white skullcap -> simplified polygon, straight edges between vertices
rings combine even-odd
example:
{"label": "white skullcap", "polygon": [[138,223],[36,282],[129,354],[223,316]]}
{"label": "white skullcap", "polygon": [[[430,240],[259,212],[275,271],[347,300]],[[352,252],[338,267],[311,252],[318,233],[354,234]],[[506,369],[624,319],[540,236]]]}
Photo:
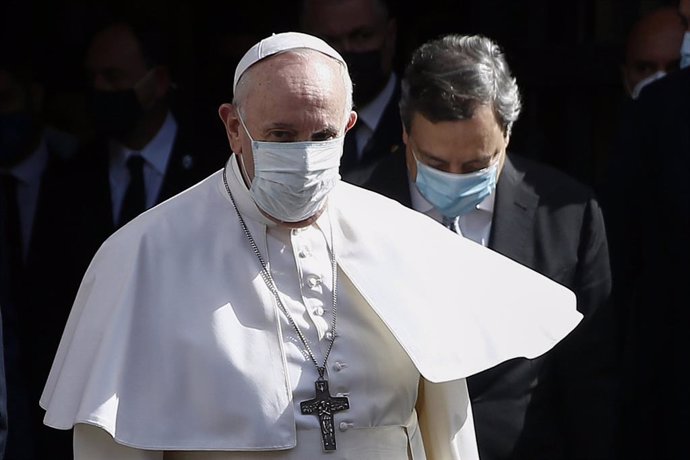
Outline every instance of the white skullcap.
{"label": "white skullcap", "polygon": [[269,37],[263,39],[248,50],[237,65],[234,76],[233,91],[235,91],[238,81],[248,68],[267,57],[279,53],[294,49],[303,48],[315,50],[331,57],[344,64],[345,62],[341,55],[334,49],[324,41],[314,36],[302,33],[294,32],[286,32],[284,33],[274,34]]}

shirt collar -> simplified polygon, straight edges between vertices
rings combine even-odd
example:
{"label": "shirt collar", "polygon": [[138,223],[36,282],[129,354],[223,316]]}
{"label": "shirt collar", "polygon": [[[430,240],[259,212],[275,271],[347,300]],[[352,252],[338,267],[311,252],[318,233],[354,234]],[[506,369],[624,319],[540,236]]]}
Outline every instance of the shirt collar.
{"label": "shirt collar", "polygon": [[177,123],[172,114],[168,112],[163,124],[156,134],[142,150],[138,151],[134,151],[115,141],[111,141],[110,146],[112,164],[120,166],[124,166],[129,157],[136,154],[140,154],[145,161],[149,165],[160,175],[164,175],[166,170],[177,132]]}
{"label": "shirt collar", "polygon": [[393,72],[389,77],[387,84],[379,94],[368,104],[357,110],[358,117],[372,132],[375,131],[389,101],[394,93],[397,80],[397,75]]}
{"label": "shirt collar", "polygon": [[[440,222],[442,218],[441,214],[433,206],[421,193],[418,189],[415,183],[408,175],[408,181],[412,205],[413,209],[423,213],[432,217],[436,220]],[[494,191],[478,204],[474,212],[480,211],[489,213],[493,215],[495,200],[495,188]]]}

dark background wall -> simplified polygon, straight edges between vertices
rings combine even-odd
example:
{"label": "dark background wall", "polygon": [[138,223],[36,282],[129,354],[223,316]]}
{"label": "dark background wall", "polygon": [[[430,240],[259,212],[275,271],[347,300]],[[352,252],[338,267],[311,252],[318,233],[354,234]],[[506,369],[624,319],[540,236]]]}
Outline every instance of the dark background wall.
{"label": "dark background wall", "polygon": [[[642,13],[656,6],[677,4],[676,0],[579,0],[568,2],[541,0],[414,0],[406,2],[392,2],[399,17],[398,69],[402,69],[411,50],[424,41],[444,33],[481,33],[498,41],[504,48],[523,94],[524,110],[511,138],[511,149],[553,164],[590,183],[600,180],[623,94],[619,69],[622,47],[631,24]],[[181,107],[199,114],[199,120],[215,123],[215,107],[229,98],[232,72],[237,59],[255,40],[269,33],[294,29],[297,2],[293,0],[218,1],[200,0],[133,0],[107,1],[65,0],[3,0],[0,4],[0,41],[4,53],[30,59],[47,90],[46,117],[53,123],[66,130],[82,134],[84,123],[80,109],[83,84],[82,59],[86,39],[95,20],[110,8],[128,9],[158,16],[168,24],[176,40],[176,78]]]}

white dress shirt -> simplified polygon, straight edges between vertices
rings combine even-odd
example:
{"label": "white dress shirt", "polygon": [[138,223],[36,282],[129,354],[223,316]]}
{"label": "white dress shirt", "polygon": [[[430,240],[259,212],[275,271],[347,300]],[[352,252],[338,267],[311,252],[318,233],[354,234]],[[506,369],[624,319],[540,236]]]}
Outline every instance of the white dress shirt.
{"label": "white dress shirt", "polygon": [[149,208],[156,204],[170,157],[172,152],[177,131],[177,123],[172,114],[168,113],[162,126],[149,143],[141,151],[134,151],[114,141],[109,142],[110,159],[109,166],[109,177],[113,217],[114,222],[118,221],[122,205],[130,180],[130,175],[126,165],[130,156],[140,154],[144,160],[143,169],[144,183],[146,195],[146,207]]}

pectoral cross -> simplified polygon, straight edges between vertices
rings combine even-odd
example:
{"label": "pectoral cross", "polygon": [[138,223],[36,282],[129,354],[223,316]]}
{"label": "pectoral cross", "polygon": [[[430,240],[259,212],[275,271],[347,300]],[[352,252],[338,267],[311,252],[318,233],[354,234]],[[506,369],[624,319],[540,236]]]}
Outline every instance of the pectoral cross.
{"label": "pectoral cross", "polygon": [[335,412],[349,409],[349,401],[347,397],[334,397],[330,395],[327,379],[319,378],[315,383],[315,390],[316,394],[314,398],[300,403],[301,413],[307,415],[312,414],[318,417],[321,430],[324,450],[328,451],[332,450],[336,450],[336,445],[333,416]]}

